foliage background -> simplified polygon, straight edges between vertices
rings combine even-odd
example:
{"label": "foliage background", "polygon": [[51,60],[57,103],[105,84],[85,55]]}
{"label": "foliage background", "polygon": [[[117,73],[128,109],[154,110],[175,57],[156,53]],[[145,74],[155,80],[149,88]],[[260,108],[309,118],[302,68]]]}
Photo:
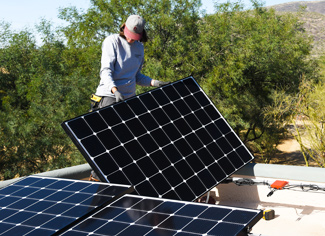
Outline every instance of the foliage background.
{"label": "foliage background", "polygon": [[[312,39],[306,34],[297,14],[278,14],[273,10],[265,9],[259,1],[252,1],[254,7],[248,10],[239,2],[216,5],[215,14],[206,15],[200,9],[200,1],[194,0],[91,0],[91,7],[85,12],[80,12],[74,7],[61,9],[59,17],[69,23],[68,27],[53,29],[49,22],[42,20],[36,28],[41,35],[44,43],[40,46],[35,44],[35,36],[27,30],[19,32],[11,32],[9,23],[0,22],[0,69],[0,179],[6,179],[84,163],[84,159],[64,132],[60,125],[63,121],[85,113],[89,107],[89,97],[95,90],[99,81],[101,43],[107,35],[118,32],[120,26],[130,14],[141,14],[147,21],[146,29],[150,40],[145,46],[145,64],[142,72],[154,79],[174,81],[193,75],[240,137],[255,154],[262,154],[267,163],[285,132],[283,121],[292,115],[292,109],[281,113],[281,119],[264,115],[266,108],[270,109],[276,107],[279,92],[293,99],[299,94],[302,78],[312,85],[321,82],[318,63],[323,60],[310,57]],[[137,93],[147,92],[150,88],[138,87]]]}

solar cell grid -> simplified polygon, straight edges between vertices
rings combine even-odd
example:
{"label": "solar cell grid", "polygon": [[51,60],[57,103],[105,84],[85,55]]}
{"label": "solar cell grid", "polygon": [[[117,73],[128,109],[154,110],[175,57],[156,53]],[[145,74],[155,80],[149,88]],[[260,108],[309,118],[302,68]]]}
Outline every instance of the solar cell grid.
{"label": "solar cell grid", "polygon": [[60,231],[74,223],[79,219],[86,216],[100,207],[111,202],[122,194],[131,192],[133,190],[128,186],[113,184],[88,182],[82,181],[60,179],[34,176],[30,176],[0,190],[0,235],[51,235]]}
{"label": "solar cell grid", "polygon": [[85,158],[96,172],[102,181],[134,185],[137,193],[141,195],[192,201],[201,196],[230,175],[252,160],[252,156],[193,78],[189,77],[138,96],[62,123],[63,128],[70,136]]}
{"label": "solar cell grid", "polygon": [[242,232],[247,233],[248,226],[251,227],[262,217],[262,210],[257,210],[245,209],[213,205],[209,205],[179,201],[139,196],[126,195],[94,214],[66,232],[62,235],[81,235],[85,234],[98,235],[147,235],[204,235],[236,235]]}

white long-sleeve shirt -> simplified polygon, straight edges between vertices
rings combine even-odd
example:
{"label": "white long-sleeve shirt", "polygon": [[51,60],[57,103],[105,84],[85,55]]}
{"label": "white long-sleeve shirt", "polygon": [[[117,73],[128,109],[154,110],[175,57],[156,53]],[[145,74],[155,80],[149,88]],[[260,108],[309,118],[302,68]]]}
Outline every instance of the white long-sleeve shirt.
{"label": "white long-sleeve shirt", "polygon": [[150,86],[151,78],[140,73],[144,60],[144,48],[142,43],[137,41],[131,44],[117,34],[107,36],[102,45],[102,51],[101,64],[100,77],[101,79],[96,91],[96,95],[101,96],[106,96],[115,97],[111,90],[113,87],[117,87],[120,93],[126,98],[134,96],[136,89],[136,84],[143,86]]}

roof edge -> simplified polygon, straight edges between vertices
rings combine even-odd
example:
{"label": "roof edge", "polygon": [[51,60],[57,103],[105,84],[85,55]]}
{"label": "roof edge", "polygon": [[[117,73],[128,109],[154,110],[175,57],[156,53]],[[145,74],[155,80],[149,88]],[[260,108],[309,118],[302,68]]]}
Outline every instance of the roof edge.
{"label": "roof edge", "polygon": [[246,175],[250,176],[270,178],[281,179],[293,180],[309,182],[318,182],[325,183],[325,168],[315,167],[299,166],[287,165],[269,164],[253,163],[249,163],[241,169],[236,172],[235,175]]}
{"label": "roof edge", "polygon": [[[325,183],[325,168],[315,167],[297,166],[285,165],[269,164],[253,163],[249,163],[236,172],[235,175],[244,175],[249,176],[280,179],[295,180],[309,182],[316,182]],[[72,179],[83,179],[89,177],[91,168],[88,164],[83,164],[81,165],[73,166],[41,173],[35,175],[42,176]],[[20,179],[21,178],[17,178],[9,180],[0,181],[0,188],[4,187]]]}

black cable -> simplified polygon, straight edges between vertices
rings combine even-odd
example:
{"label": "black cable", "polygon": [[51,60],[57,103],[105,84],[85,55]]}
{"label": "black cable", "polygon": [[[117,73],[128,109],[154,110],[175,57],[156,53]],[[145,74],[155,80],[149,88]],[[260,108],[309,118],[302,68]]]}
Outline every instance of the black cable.
{"label": "black cable", "polygon": [[248,179],[244,178],[246,179],[239,179],[234,181],[234,183],[238,186],[248,185],[251,186],[255,184],[255,183],[252,179]]}
{"label": "black cable", "polygon": [[290,189],[299,188],[303,191],[305,192],[310,191],[325,191],[325,188],[322,188],[317,185],[313,184],[308,184],[310,185],[306,184],[302,184],[296,185],[293,184],[289,185],[283,188],[286,189]]}
{"label": "black cable", "polygon": [[240,179],[233,181],[237,186],[250,185],[248,186],[257,185],[266,185],[270,186],[269,185],[266,181],[261,182],[257,182],[252,179],[244,178],[242,179]]}
{"label": "black cable", "polygon": [[[245,186],[260,185],[268,185],[271,191],[267,194],[268,197],[272,196],[275,191],[278,190],[282,190],[280,189],[272,188],[270,184],[266,181],[260,182],[255,181],[252,179],[245,178],[234,180],[232,178],[228,178],[225,182],[226,183],[234,182],[237,186],[242,186],[247,185]],[[291,184],[283,187],[282,189],[286,189],[288,190],[298,188],[305,192],[310,191],[325,191],[325,188],[321,188],[321,187],[315,184]]]}
{"label": "black cable", "polygon": [[278,189],[272,189],[267,195],[267,197],[269,197],[273,195],[273,193]]}

